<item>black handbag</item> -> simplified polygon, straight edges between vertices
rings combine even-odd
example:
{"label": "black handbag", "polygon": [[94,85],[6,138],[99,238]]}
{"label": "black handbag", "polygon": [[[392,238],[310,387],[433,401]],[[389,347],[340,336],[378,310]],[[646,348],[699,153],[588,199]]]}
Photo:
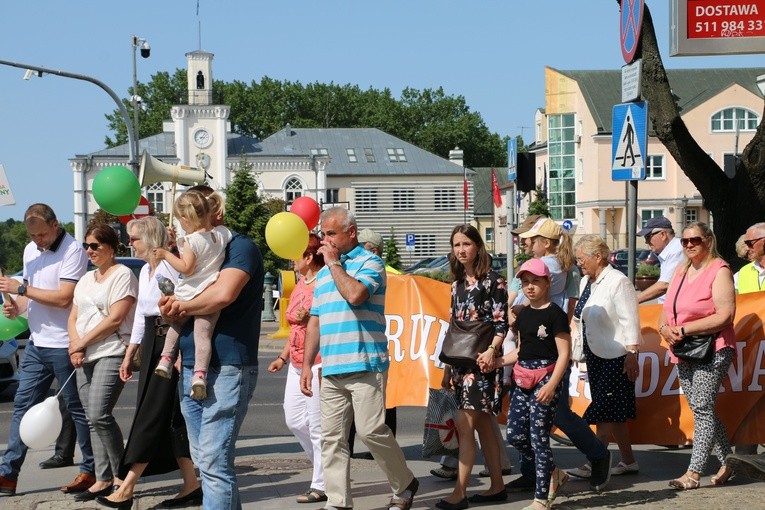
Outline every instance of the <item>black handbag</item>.
{"label": "black handbag", "polygon": [[473,368],[477,366],[477,356],[486,350],[491,343],[494,336],[494,323],[482,321],[463,321],[452,319],[443,341],[439,360],[444,363],[456,367]]}
{"label": "black handbag", "polygon": [[[709,363],[713,359],[715,351],[715,343],[718,333],[713,334],[699,335],[688,335],[684,336],[683,340],[671,347],[672,354],[679,359],[687,362],[704,363]],[[677,323],[677,317],[676,306],[678,295],[687,274],[683,273],[683,276],[677,290],[673,304],[673,312],[675,316],[675,323]]]}

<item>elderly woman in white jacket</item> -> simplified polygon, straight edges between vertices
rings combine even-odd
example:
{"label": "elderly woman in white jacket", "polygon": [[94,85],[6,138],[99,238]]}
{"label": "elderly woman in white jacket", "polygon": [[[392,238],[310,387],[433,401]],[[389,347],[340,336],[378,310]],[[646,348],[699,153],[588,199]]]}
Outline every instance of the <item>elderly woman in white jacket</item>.
{"label": "elderly woman in white jacket", "polygon": [[580,285],[580,297],[574,312],[582,336],[584,357],[587,365],[592,401],[583,416],[588,423],[596,425],[596,435],[607,446],[612,438],[618,445],[621,457],[619,464],[611,469],[611,475],[633,474],[639,472],[630,441],[627,420],[636,418],[635,381],[639,372],[638,360],[640,340],[640,331],[637,296],[634,288],[628,278],[608,264],[609,247],[599,236],[587,235],[578,241],[575,247],[576,260],[584,275]]}

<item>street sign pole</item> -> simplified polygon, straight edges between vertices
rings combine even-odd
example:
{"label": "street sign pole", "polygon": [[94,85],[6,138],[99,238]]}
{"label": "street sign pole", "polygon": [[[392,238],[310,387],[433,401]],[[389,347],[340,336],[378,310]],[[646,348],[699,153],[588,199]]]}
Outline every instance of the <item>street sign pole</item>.
{"label": "street sign pole", "polygon": [[634,284],[635,280],[636,258],[635,259],[636,249],[636,236],[637,230],[636,226],[637,214],[638,188],[638,180],[630,180],[628,184],[627,209],[628,261],[628,278]]}

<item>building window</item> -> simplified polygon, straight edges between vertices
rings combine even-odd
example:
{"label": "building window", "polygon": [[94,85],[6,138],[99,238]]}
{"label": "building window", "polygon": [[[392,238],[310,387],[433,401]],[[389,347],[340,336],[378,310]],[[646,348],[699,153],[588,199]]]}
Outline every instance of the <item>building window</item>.
{"label": "building window", "polygon": [[352,163],[356,163],[358,162],[357,157],[355,153],[355,149],[351,148],[347,148],[346,151],[348,158],[349,162]]}
{"label": "building window", "polygon": [[437,253],[436,248],[436,236],[434,235],[417,233],[414,255],[415,258],[421,258],[431,256],[443,255],[443,253]]}
{"label": "building window", "polygon": [[378,209],[377,190],[375,189],[362,188],[355,190],[355,207],[356,211],[374,211]]}
{"label": "building window", "polygon": [[338,188],[334,188],[332,189],[327,189],[325,195],[325,202],[330,204],[334,204],[339,202],[339,190]]}
{"label": "building window", "polygon": [[147,199],[149,202],[151,207],[155,213],[165,213],[164,204],[165,194],[164,189],[161,183],[155,183],[148,187],[147,192]]}
{"label": "building window", "polygon": [[388,148],[387,151],[388,157],[390,162],[408,162],[404,152],[403,148]]}
{"label": "building window", "polygon": [[657,217],[664,216],[664,209],[643,209],[641,212],[641,224],[640,229],[644,228],[648,220],[652,218]]}
{"label": "building window", "polygon": [[365,156],[368,163],[375,163],[376,161],[372,148],[365,148],[364,151]]}
{"label": "building window", "polygon": [[685,220],[684,225],[687,225],[698,221],[698,210],[695,208],[690,208],[686,207],[685,210]]}
{"label": "building window", "polygon": [[315,148],[310,150],[312,156],[328,156],[328,149],[324,148]]}
{"label": "building window", "polygon": [[459,191],[453,188],[434,188],[434,210],[441,211],[457,211],[463,203],[462,201],[461,190]]}
{"label": "building window", "polygon": [[290,178],[287,182],[285,188],[285,200],[288,204],[292,202],[303,195],[303,186],[301,182],[298,178]]}
{"label": "building window", "polygon": [[405,189],[401,190],[393,190],[393,211],[412,211],[415,209],[414,196],[414,190],[408,190]]}
{"label": "building window", "polygon": [[493,243],[494,241],[494,228],[492,227],[487,227],[485,230],[484,242],[489,243]]}
{"label": "building window", "polygon": [[558,114],[548,116],[548,151],[549,163],[548,186],[548,202],[552,219],[559,220],[575,218],[576,151],[575,114]]}
{"label": "building window", "polygon": [[711,117],[711,128],[712,132],[725,132],[746,131],[752,131],[756,130],[759,123],[759,119],[756,112],[743,108],[727,108],[715,114]]}
{"label": "building window", "polygon": [[664,167],[664,155],[649,155],[646,159],[646,179],[653,179],[657,180],[665,178]]}

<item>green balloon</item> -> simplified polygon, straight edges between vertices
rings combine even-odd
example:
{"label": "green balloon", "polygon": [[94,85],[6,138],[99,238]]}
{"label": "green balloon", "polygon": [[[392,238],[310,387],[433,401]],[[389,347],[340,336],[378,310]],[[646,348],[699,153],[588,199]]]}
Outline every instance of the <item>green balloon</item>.
{"label": "green balloon", "polygon": [[14,319],[11,319],[0,314],[0,341],[4,341],[12,339],[28,329],[28,320],[20,316]]}
{"label": "green balloon", "polygon": [[123,166],[109,166],[100,171],[93,180],[92,189],[94,199],[103,210],[115,216],[128,215],[134,212],[139,203],[141,195],[141,187],[137,178],[131,170]]}

